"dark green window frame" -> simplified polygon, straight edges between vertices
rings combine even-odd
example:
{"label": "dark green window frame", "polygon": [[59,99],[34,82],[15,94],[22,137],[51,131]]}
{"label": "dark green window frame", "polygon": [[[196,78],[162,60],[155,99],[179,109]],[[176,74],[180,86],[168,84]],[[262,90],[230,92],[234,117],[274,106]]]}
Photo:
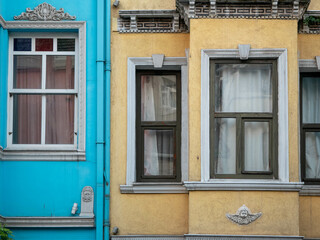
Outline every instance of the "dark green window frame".
{"label": "dark green window frame", "polygon": [[[213,59],[210,62],[210,129],[210,178],[215,179],[278,179],[278,78],[277,63],[276,59],[260,60],[251,59],[249,60],[221,59],[223,60]],[[215,91],[214,87],[216,64],[272,64],[272,73],[271,77],[272,85],[272,113],[238,112],[215,112]],[[244,132],[244,122],[268,122],[270,131],[269,132],[269,171],[261,171],[257,172],[244,170],[244,153],[245,155],[244,144],[245,139]],[[215,153],[214,132],[214,120],[218,118],[232,118],[236,119],[236,174],[217,174],[215,168],[217,159],[215,159],[216,151]]]}
{"label": "dark green window frame", "polygon": [[[140,70],[136,72],[136,178],[137,182],[181,182],[181,71],[161,70],[148,71],[146,70]],[[176,121],[141,121],[141,75],[176,75],[176,93],[177,91],[176,100]],[[144,174],[144,130],[174,130],[175,146],[175,173],[172,175],[162,175],[150,176]]]}
{"label": "dark green window frame", "polygon": [[306,140],[305,136],[307,132],[320,132],[320,123],[303,123],[303,78],[306,77],[320,77],[320,73],[318,72],[310,72],[308,73],[300,73],[300,129],[301,149],[300,153],[301,165],[301,177],[305,184],[314,185],[312,184],[316,185],[320,184],[320,178],[307,178],[306,175],[306,156],[305,158],[306,150]]}

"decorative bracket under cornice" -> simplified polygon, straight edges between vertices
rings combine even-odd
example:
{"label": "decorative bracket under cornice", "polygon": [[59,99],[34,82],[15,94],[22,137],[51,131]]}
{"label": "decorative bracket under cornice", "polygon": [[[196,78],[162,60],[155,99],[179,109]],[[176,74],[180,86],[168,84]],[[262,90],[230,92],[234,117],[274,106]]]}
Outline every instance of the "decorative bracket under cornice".
{"label": "decorative bracket under cornice", "polygon": [[175,10],[129,10],[131,11],[124,10],[120,10],[119,13],[120,18],[118,20],[118,31],[121,33],[147,33],[152,32],[152,33],[175,32],[186,32],[187,30],[186,26],[182,23],[181,25],[179,15]]}
{"label": "decorative bracket under cornice", "polygon": [[65,13],[63,8],[58,9],[60,10],[56,10],[56,8],[51,5],[47,3],[42,3],[36,7],[32,10],[29,8],[26,9],[26,12],[22,12],[19,16],[14,16],[15,21],[16,20],[20,20],[39,21],[52,21],[71,20],[75,20],[76,18],[75,16],[71,16],[69,13]]}
{"label": "decorative bracket under cornice", "polygon": [[301,19],[308,6],[309,6],[310,0],[266,0],[264,1],[250,0],[181,0],[176,0],[176,6],[177,10],[187,26],[189,26],[189,19],[208,18],[250,18],[273,19]]}

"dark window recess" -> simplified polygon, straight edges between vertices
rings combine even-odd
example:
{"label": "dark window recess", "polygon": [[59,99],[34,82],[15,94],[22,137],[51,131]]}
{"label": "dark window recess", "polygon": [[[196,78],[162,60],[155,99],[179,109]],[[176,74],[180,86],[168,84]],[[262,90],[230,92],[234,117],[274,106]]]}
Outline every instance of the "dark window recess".
{"label": "dark window recess", "polygon": [[60,51],[75,51],[75,39],[58,39],[57,42],[57,50]]}
{"label": "dark window recess", "polygon": [[320,73],[301,73],[300,78],[300,104],[301,120],[300,118],[301,126],[301,172],[302,180],[307,184],[320,184]]}
{"label": "dark window recess", "polygon": [[137,181],[144,182],[164,182],[173,181],[171,182],[181,181],[180,136],[181,130],[181,85],[180,72],[174,71],[138,71],[137,74],[136,104],[137,108],[136,131],[137,140],[136,153],[137,151],[136,159]]}
{"label": "dark window recess", "polygon": [[211,60],[210,67],[210,155],[211,160],[210,169],[211,178],[217,178],[276,179],[278,178],[277,159],[277,142],[278,136],[277,127],[278,123],[277,114],[278,110],[277,95],[278,88],[277,81],[277,70],[276,61],[272,60],[249,60],[245,61],[235,60]]}
{"label": "dark window recess", "polygon": [[53,39],[44,39],[38,38],[40,39],[36,39],[36,51],[53,51]]}
{"label": "dark window recess", "polygon": [[14,38],[14,51],[31,51],[31,38]]}

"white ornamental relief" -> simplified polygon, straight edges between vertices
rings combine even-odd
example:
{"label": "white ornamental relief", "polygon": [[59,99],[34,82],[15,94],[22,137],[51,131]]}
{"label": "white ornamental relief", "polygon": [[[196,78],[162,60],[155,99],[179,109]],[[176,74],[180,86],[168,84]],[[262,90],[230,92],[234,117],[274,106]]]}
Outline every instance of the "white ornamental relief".
{"label": "white ornamental relief", "polygon": [[20,20],[39,21],[53,21],[70,20],[74,20],[76,17],[64,12],[63,8],[58,9],[60,10],[56,10],[56,8],[51,5],[47,3],[42,3],[36,7],[32,10],[29,8],[26,9],[26,12],[22,12],[19,16],[14,16],[15,21],[16,20]]}
{"label": "white ornamental relief", "polygon": [[261,212],[257,213],[251,213],[250,209],[244,205],[237,210],[236,214],[228,214],[227,212],[226,216],[229,220],[239,225],[247,225],[253,222],[259,218],[262,214]]}

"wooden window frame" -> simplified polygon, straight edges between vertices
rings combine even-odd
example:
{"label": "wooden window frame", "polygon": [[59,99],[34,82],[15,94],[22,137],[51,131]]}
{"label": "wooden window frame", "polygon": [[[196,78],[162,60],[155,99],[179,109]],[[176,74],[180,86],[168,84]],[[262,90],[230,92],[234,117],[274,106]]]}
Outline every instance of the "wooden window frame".
{"label": "wooden window frame", "polygon": [[[155,70],[151,71],[145,70],[137,70],[136,73],[136,182],[181,182],[181,71],[161,70]],[[176,109],[177,116],[176,121],[141,121],[141,75],[176,75],[177,82],[176,83],[176,88],[177,94],[176,101],[177,111]],[[143,131],[147,129],[148,130],[160,130],[174,129],[176,141],[175,140],[176,146],[175,148],[176,152],[176,170],[175,175],[166,175],[148,176],[144,175],[144,163],[143,150],[144,142]]]}
{"label": "wooden window frame", "polygon": [[[210,178],[213,179],[278,179],[278,100],[278,68],[276,59],[253,59],[242,61],[244,60],[230,59],[210,59],[210,80],[209,84],[210,92],[210,146],[211,149],[210,154]],[[215,112],[214,94],[215,68],[215,64],[272,64],[272,74],[271,78],[272,84],[272,113],[245,113],[241,112],[237,113],[227,113]],[[262,172],[244,172],[244,123],[249,121],[254,122],[260,121],[265,122],[269,122],[270,129],[269,136],[269,157],[270,171]],[[236,174],[216,174],[214,154],[214,118],[236,118]]]}
{"label": "wooden window frame", "polygon": [[301,142],[300,146],[301,152],[300,150],[301,168],[301,178],[304,183],[310,185],[319,185],[320,183],[320,178],[306,178],[306,171],[305,164],[306,166],[305,149],[305,134],[308,132],[320,132],[320,123],[308,123],[304,124],[303,121],[303,78],[306,77],[313,77],[317,76],[320,77],[320,73],[318,72],[304,72],[300,73],[300,125],[300,136]]}

